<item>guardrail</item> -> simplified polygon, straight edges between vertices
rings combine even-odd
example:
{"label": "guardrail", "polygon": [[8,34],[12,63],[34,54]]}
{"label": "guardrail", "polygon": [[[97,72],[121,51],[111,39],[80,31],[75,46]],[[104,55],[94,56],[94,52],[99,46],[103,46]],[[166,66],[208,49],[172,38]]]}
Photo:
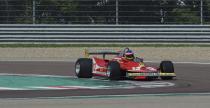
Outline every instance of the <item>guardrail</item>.
{"label": "guardrail", "polygon": [[151,42],[160,43],[171,43],[169,42],[178,43],[210,43],[210,25],[0,25],[0,43],[6,43],[4,42],[11,43],[22,43],[26,42],[39,43],[45,42],[50,43],[126,43],[153,43]]}

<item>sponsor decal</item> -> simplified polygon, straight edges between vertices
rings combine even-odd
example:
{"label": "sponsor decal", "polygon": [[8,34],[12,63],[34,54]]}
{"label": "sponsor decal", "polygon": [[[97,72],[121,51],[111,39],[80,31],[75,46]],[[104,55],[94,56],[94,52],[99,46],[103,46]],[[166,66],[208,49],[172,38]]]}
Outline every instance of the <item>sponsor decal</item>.
{"label": "sponsor decal", "polygon": [[159,76],[159,73],[149,72],[145,73],[127,73],[128,78],[129,77],[138,76]]}
{"label": "sponsor decal", "polygon": [[138,71],[142,68],[140,67],[132,67],[132,70],[134,71]]}
{"label": "sponsor decal", "polygon": [[174,73],[162,73],[161,71],[160,76],[176,76],[176,74]]}

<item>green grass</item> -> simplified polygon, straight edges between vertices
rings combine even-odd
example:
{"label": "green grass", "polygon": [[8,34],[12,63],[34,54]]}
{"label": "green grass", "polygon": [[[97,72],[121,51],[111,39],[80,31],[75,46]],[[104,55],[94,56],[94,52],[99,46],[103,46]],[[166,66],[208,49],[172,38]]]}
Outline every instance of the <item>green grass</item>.
{"label": "green grass", "polygon": [[31,48],[29,47],[45,48],[49,48],[66,47],[210,47],[210,44],[0,44],[0,47],[3,48],[16,48],[27,47]]}

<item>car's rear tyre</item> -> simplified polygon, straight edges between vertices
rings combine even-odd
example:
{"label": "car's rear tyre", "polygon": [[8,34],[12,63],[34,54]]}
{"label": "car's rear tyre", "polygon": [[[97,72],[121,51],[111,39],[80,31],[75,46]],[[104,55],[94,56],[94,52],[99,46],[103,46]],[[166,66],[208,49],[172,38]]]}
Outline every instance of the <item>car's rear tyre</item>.
{"label": "car's rear tyre", "polygon": [[107,71],[107,75],[110,80],[120,80],[121,79],[121,75],[120,64],[116,61],[113,61],[109,62]]}
{"label": "car's rear tyre", "polygon": [[75,73],[78,78],[92,78],[93,74],[92,73],[92,59],[86,58],[81,58],[77,60],[75,66]]}
{"label": "car's rear tyre", "polygon": [[[160,69],[161,73],[174,73],[174,67],[172,62],[170,61],[162,61],[160,64]],[[161,79],[164,80],[172,80],[173,78],[173,76],[161,76]]]}

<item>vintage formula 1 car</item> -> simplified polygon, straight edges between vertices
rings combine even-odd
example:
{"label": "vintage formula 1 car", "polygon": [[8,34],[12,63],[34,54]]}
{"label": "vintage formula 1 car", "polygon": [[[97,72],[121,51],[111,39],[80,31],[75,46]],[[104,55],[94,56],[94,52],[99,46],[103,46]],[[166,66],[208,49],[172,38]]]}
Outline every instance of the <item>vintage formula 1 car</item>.
{"label": "vintage formula 1 car", "polygon": [[[174,67],[172,62],[170,61],[163,61],[161,62],[159,67],[153,67],[145,65],[142,58],[135,57],[133,60],[129,60],[125,59],[124,54],[126,51],[130,50],[129,48],[125,48],[124,50],[116,52],[110,51],[90,52],[89,53],[86,49],[85,52],[86,58],[80,58],[76,61],[75,66],[75,72],[77,77],[80,78],[91,78],[94,76],[106,77],[110,79],[111,80],[130,79],[141,80],[152,80],[160,78],[160,79],[165,80],[171,80],[176,76],[174,72]],[[106,59],[105,56],[108,55],[113,55],[115,56],[111,59]],[[88,57],[91,55],[102,55],[103,57],[104,58],[95,57],[97,56]]]}

